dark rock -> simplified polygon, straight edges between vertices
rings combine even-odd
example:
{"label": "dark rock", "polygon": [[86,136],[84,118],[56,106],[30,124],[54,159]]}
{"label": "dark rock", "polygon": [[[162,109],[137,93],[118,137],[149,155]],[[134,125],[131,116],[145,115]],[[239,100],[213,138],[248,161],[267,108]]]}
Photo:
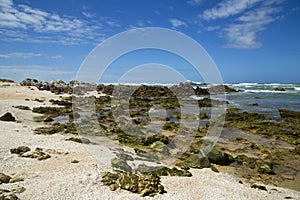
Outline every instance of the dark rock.
{"label": "dark rock", "polygon": [[29,151],[31,151],[31,149],[27,146],[19,146],[19,147],[11,149],[10,150],[11,153],[14,154],[19,154],[19,155]]}
{"label": "dark rock", "polygon": [[37,134],[51,135],[57,133],[58,133],[64,130],[65,129],[61,126],[51,126],[49,127],[39,127],[34,130],[34,133]]}
{"label": "dark rock", "polygon": [[85,138],[78,138],[72,137],[64,140],[69,141],[71,141],[79,143],[88,144],[92,143],[91,142],[89,139]]}
{"label": "dark rock", "polygon": [[70,162],[75,164],[80,162],[77,160],[73,160]]}
{"label": "dark rock", "polygon": [[279,109],[280,116],[283,118],[298,118],[299,120],[300,116],[300,112],[294,111],[289,110]]}
{"label": "dark rock", "polygon": [[270,163],[266,162],[262,160],[257,159],[245,156],[246,155],[239,155],[236,157],[236,161],[240,164],[244,166],[248,167],[252,169],[254,169],[261,173],[272,175],[275,175],[275,172],[273,170],[273,165]]}
{"label": "dark rock", "polygon": [[10,113],[8,112],[6,113],[2,116],[0,118],[1,121],[16,121],[15,117]]}
{"label": "dark rock", "polygon": [[226,85],[218,85],[216,86],[212,86],[209,90],[209,92],[214,94],[215,93],[220,93],[224,92],[228,93],[233,92],[239,92],[239,91],[233,88],[231,88]]}
{"label": "dark rock", "polygon": [[3,183],[9,183],[9,182],[11,178],[11,177],[3,173],[0,173],[0,184]]}
{"label": "dark rock", "polygon": [[38,80],[34,79],[27,78],[19,83],[21,84],[19,85],[24,86],[37,86],[38,84]]}
{"label": "dark rock", "polygon": [[267,191],[267,188],[264,186],[255,184],[250,187],[252,188],[262,190]]}
{"label": "dark rock", "polygon": [[18,106],[14,106],[12,107],[17,108],[23,110],[32,110],[27,106],[20,105]]}
{"label": "dark rock", "polygon": [[228,165],[230,162],[230,156],[226,153],[220,149],[221,148],[215,146],[207,155],[208,158],[210,162],[215,164],[222,165]]}
{"label": "dark rock", "polygon": [[182,167],[182,165],[185,169],[190,168],[196,168],[200,169],[205,168],[210,168],[211,164],[208,158],[209,157],[200,157],[200,155],[198,154],[192,154],[184,161],[182,162],[184,163],[180,163],[176,166]]}
{"label": "dark rock", "polygon": [[200,112],[199,118],[202,120],[205,119],[209,118],[208,117],[206,113],[207,112]]}
{"label": "dark rock", "polygon": [[276,87],[278,88],[274,88],[274,91],[285,91],[285,89],[284,88]]}

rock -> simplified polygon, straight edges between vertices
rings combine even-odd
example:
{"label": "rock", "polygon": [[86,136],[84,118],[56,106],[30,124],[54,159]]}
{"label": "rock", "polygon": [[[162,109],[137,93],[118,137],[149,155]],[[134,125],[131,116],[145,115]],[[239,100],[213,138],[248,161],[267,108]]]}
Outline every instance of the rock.
{"label": "rock", "polygon": [[132,168],[128,165],[126,161],[121,159],[115,158],[111,160],[111,163],[112,167],[123,170],[123,171],[130,172],[132,171]]}
{"label": "rock", "polygon": [[12,177],[9,182],[10,183],[20,182],[24,181],[24,178],[16,176],[14,177]]}
{"label": "rock", "polygon": [[264,186],[255,184],[250,187],[252,188],[262,190],[267,191],[267,188]]}
{"label": "rock", "polygon": [[300,112],[288,110],[283,109],[279,109],[280,116],[283,118],[298,118],[299,120],[300,116]]}
{"label": "rock", "polygon": [[244,166],[248,167],[252,169],[256,169],[258,172],[267,174],[271,175],[275,175],[275,172],[271,169],[273,169],[273,165],[270,163],[266,162],[262,160],[257,159],[245,156],[246,155],[239,155],[236,157],[236,161],[240,164]]}
{"label": "rock", "polygon": [[128,172],[123,172],[125,173],[122,173],[120,177],[119,177],[117,181],[120,186],[121,190],[122,189],[128,190],[134,193],[136,193],[138,192],[139,176],[136,175]]}
{"label": "rock", "polygon": [[285,89],[283,88],[278,87],[274,88],[274,91],[285,91]]}
{"label": "rock", "polygon": [[21,194],[19,193],[22,193],[26,191],[26,188],[24,187],[18,187],[16,188],[11,190],[11,192],[17,193]]}
{"label": "rock", "polygon": [[196,168],[200,169],[204,168],[208,168],[212,165],[211,164],[209,160],[208,157],[200,157],[200,155],[198,154],[193,154],[189,156],[186,160],[179,164],[179,166],[183,166],[185,169],[188,168]]}
{"label": "rock", "polygon": [[15,117],[10,113],[8,112],[6,113],[2,116],[0,118],[1,121],[16,121]]}
{"label": "rock", "polygon": [[209,118],[208,117],[207,115],[206,112],[200,112],[199,117],[201,120]]}
{"label": "rock", "polygon": [[166,144],[164,144],[164,143],[160,141],[157,141],[153,143],[150,145],[151,148],[157,151],[162,152],[166,146]]}
{"label": "rock", "polygon": [[19,155],[29,151],[31,151],[31,149],[27,146],[19,146],[19,147],[11,149],[10,150],[11,153],[14,154],[19,154]]}
{"label": "rock", "polygon": [[65,140],[67,141],[71,141],[79,143],[88,144],[92,143],[91,142],[89,139],[85,138],[78,138],[72,137]]}
{"label": "rock", "polygon": [[23,110],[31,110],[30,107],[21,105],[17,106],[14,106],[12,107],[17,108]]}
{"label": "rock", "polygon": [[80,162],[77,160],[72,160],[71,163],[75,163],[75,164]]}
{"label": "rock", "polygon": [[36,158],[41,161],[41,160],[45,160],[49,158],[51,158],[51,156],[50,155],[45,153],[41,151],[28,151],[30,152],[26,152],[20,155],[21,157],[32,158]]}
{"label": "rock", "polygon": [[19,200],[19,198],[12,192],[8,190],[6,190],[0,189],[0,200]]}
{"label": "rock", "polygon": [[220,149],[221,148],[215,146],[207,155],[208,158],[210,162],[215,164],[222,165],[228,165],[230,162],[230,156],[226,153]]}
{"label": "rock", "polygon": [[53,118],[48,116],[49,117],[47,117],[42,121],[47,122],[51,122],[55,120]]}
{"label": "rock", "polygon": [[159,193],[160,194],[165,193],[164,188],[160,183],[160,177],[154,174],[149,173],[140,175],[131,173],[129,172],[120,172],[120,171],[116,173],[106,172],[105,171],[102,175],[102,179],[101,181],[104,185],[109,186],[112,191],[114,191],[118,189],[119,188],[130,191],[131,192],[140,194],[143,196],[150,196],[150,197],[154,196]]}
{"label": "rock", "polygon": [[38,80],[34,79],[27,78],[19,83],[21,84],[19,85],[24,86],[37,86],[38,84]]}
{"label": "rock", "polygon": [[9,183],[9,182],[11,178],[11,177],[3,173],[0,173],[0,184],[3,183]]}

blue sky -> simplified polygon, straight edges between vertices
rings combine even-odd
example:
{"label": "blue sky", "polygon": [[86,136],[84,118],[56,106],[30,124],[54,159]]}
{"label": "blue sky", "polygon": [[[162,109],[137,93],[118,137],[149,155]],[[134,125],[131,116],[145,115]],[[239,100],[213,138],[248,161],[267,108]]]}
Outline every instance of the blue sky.
{"label": "blue sky", "polygon": [[[183,33],[192,38],[202,45],[215,62],[225,82],[269,82],[300,83],[300,0],[294,0],[156,0],[62,0],[0,0],[0,78],[8,78],[19,81],[27,77],[37,78],[43,80],[62,79],[66,81],[75,78],[78,69],[83,61],[93,48],[102,41],[118,33],[135,28],[150,27],[162,27],[172,29]],[[196,81],[202,81],[199,77],[194,75],[193,70],[180,59],[166,54],[158,54],[158,52],[146,51],[119,61],[110,73],[117,73],[124,66],[129,67],[144,62],[165,62],[175,68],[184,68],[186,78]]]}

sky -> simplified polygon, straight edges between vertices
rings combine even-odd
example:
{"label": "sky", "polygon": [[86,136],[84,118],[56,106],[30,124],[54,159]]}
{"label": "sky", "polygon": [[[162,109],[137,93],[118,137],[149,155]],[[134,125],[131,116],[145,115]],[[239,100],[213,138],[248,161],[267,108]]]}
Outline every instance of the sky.
{"label": "sky", "polygon": [[[42,0],[0,0],[0,78],[6,78],[20,81],[28,77],[48,81],[59,79],[66,81],[75,79],[81,65],[93,49],[107,39],[119,33],[137,28],[156,27],[165,28],[183,33],[200,44],[215,63],[225,83],[249,82],[270,83],[300,83],[300,0],[151,0]],[[180,57],[166,52],[148,49],[135,52],[123,56],[114,62],[105,76],[107,82],[116,82],[116,77],[112,79],[110,75],[126,73],[132,67],[149,63],[159,63],[175,69],[187,79],[194,81],[203,81],[202,77],[196,73],[191,65]],[[147,77],[158,76],[164,77],[168,74],[155,73],[154,69]]]}

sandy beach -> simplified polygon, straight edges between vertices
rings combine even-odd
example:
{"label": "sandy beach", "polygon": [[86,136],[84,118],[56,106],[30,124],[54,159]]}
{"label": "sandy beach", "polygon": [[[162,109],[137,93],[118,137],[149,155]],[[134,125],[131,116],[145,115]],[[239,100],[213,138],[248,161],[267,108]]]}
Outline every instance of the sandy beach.
{"label": "sandy beach", "polygon": [[[294,199],[300,199],[300,192],[294,190],[256,183],[266,187],[267,191],[251,188],[251,185],[243,180],[228,173],[225,168],[219,173],[215,173],[210,168],[202,169],[191,169],[192,177],[161,177],[161,183],[167,192],[163,194],[159,194],[153,197],[142,197],[138,194],[134,194],[124,190],[112,191],[101,183],[101,174],[103,171],[110,170],[107,161],[111,159],[111,150],[103,146],[101,154],[104,160],[98,160],[87,151],[87,146],[92,144],[82,144],[64,140],[71,136],[65,134],[43,135],[38,135],[34,133],[34,129],[41,126],[45,126],[43,122],[36,122],[32,119],[40,114],[33,113],[31,110],[23,110],[12,107],[20,105],[27,106],[31,109],[34,107],[50,105],[49,99],[60,99],[59,95],[56,95],[47,91],[39,91],[34,87],[20,86],[14,83],[1,83],[0,88],[0,117],[7,112],[11,112],[16,119],[16,122],[10,122],[0,121],[0,135],[1,139],[0,152],[0,172],[10,176],[18,181],[11,183],[4,183],[0,184],[0,190],[6,189],[17,195],[20,199],[29,200],[37,199],[41,200],[72,199],[88,199],[92,200],[115,199],[180,199],[184,200],[207,199]],[[52,157],[41,161],[36,159],[19,157],[15,154],[10,154],[10,150],[19,146],[27,146],[33,149],[40,147]],[[41,102],[35,100],[36,98],[45,101]]]}

